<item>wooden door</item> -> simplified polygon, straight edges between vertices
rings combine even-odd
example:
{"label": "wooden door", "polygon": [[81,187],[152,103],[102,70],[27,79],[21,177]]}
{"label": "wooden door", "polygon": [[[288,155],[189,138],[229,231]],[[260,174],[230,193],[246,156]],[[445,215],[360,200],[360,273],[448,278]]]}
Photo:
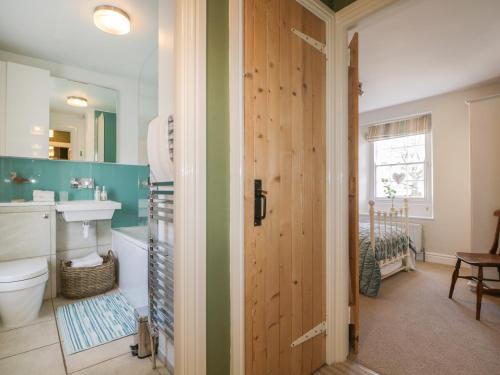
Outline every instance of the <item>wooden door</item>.
{"label": "wooden door", "polygon": [[349,329],[349,336],[351,352],[357,354],[358,350],[359,336],[359,209],[358,164],[359,126],[359,102],[358,98],[360,90],[358,64],[358,33],[355,33],[349,45],[350,53],[350,61],[348,71],[348,148],[349,170],[349,254],[350,276],[350,297],[351,319]]}
{"label": "wooden door", "polygon": [[[245,319],[246,375],[275,374],[310,374],[325,363],[325,335],[322,333],[292,348],[292,343],[326,320],[325,293],[325,99],[326,59],[321,47],[325,42],[325,24],[294,0],[246,0],[244,9],[245,115]],[[266,216],[259,227],[254,225],[255,188],[254,181],[260,179],[267,198]]]}

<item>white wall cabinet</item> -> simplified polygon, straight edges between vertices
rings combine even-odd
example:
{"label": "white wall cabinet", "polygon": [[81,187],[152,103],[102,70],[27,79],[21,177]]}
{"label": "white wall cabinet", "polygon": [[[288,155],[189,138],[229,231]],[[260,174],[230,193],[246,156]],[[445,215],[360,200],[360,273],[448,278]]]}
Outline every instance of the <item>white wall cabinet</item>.
{"label": "white wall cabinet", "polygon": [[0,123],[0,154],[10,156],[48,158],[49,128],[50,75],[49,71],[33,67],[10,62],[1,62],[0,67],[0,111],[1,116]]}

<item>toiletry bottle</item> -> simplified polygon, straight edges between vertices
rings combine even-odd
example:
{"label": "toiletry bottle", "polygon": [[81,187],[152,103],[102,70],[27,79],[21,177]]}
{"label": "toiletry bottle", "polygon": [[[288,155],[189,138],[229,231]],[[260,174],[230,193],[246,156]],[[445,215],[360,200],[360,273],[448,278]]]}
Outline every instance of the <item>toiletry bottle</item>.
{"label": "toiletry bottle", "polygon": [[98,201],[101,200],[101,194],[99,186],[96,186],[94,196],[94,200]]}
{"label": "toiletry bottle", "polygon": [[105,186],[103,186],[102,189],[100,197],[101,202],[102,201],[106,201],[108,200],[108,196],[107,191]]}

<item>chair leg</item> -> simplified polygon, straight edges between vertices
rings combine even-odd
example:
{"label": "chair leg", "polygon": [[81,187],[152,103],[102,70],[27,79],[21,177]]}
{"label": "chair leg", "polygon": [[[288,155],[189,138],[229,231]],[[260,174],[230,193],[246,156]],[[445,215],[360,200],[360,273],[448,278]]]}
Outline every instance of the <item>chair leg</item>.
{"label": "chair leg", "polygon": [[455,285],[459,275],[459,271],[461,264],[461,259],[457,259],[457,260],[454,272],[453,273],[451,283],[449,294],[449,298],[451,299],[453,295]]}
{"label": "chair leg", "polygon": [[479,265],[478,272],[478,281],[476,289],[477,300],[476,303],[476,320],[480,321],[481,308],[483,289],[483,267]]}

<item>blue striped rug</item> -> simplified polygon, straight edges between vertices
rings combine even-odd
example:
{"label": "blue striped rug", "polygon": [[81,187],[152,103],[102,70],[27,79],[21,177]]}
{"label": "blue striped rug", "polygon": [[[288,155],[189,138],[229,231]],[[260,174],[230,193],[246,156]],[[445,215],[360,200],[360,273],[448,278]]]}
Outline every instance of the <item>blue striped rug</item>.
{"label": "blue striped rug", "polygon": [[112,293],[114,294],[102,295],[63,306],[57,307],[57,316],[60,330],[64,339],[66,354],[72,354],[130,335],[137,333],[137,325],[133,307],[129,304],[124,296],[120,293]]}

